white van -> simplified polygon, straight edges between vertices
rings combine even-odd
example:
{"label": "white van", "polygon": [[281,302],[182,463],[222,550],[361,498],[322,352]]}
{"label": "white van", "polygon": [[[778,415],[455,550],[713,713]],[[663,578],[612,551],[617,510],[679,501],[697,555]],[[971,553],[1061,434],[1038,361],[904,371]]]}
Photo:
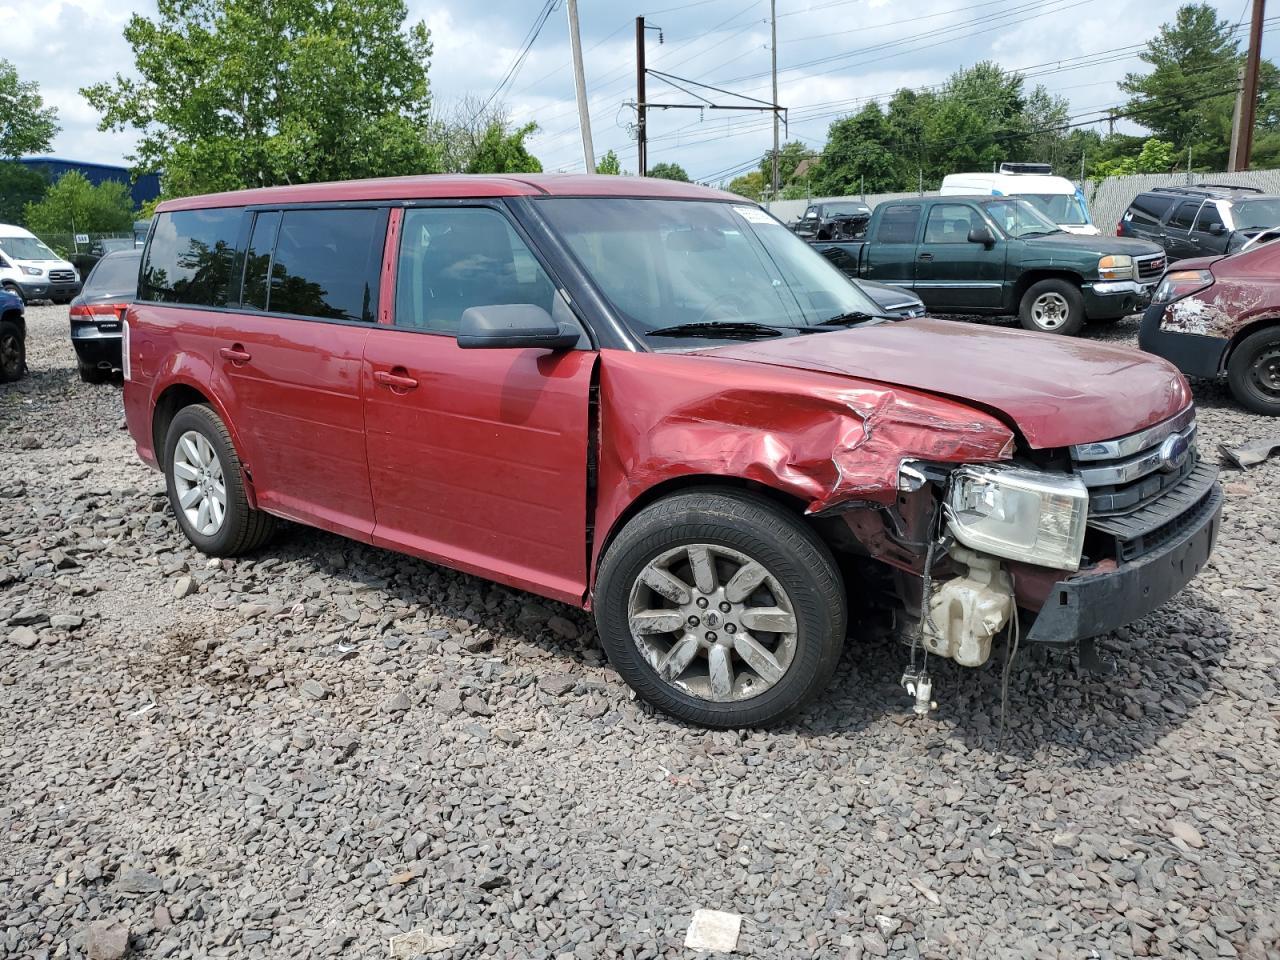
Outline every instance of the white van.
{"label": "white van", "polygon": [[1101,231],[1093,224],[1083,193],[1067,178],[1052,175],[1050,164],[1004,163],[996,173],[964,173],[948,175],[943,179],[940,194],[947,195],[1019,196],[1027,201],[1066,232],[1097,236]]}
{"label": "white van", "polygon": [[81,278],[72,264],[62,259],[36,236],[23,228],[0,223],[0,287],[18,295],[25,301],[48,299],[60,304],[67,303],[78,294],[81,288]]}

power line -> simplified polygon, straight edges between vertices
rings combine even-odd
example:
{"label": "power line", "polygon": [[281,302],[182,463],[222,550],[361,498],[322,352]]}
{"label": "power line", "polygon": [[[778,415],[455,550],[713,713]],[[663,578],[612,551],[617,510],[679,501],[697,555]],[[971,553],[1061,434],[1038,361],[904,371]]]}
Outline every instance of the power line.
{"label": "power line", "polygon": [[559,0],[546,0],[543,6],[526,36],[523,46],[498,84],[472,119],[480,117],[498,95],[514,78],[523,64],[530,50],[552,13],[558,5]]}

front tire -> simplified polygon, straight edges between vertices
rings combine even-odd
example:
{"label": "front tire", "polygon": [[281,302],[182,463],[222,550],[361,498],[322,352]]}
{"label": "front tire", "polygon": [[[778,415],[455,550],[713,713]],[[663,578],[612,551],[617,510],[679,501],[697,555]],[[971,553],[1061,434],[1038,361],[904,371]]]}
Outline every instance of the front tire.
{"label": "front tire", "polygon": [[244,491],[242,468],[226,427],[216,413],[206,405],[197,404],[182,408],[174,417],[168,429],[164,447],[164,465],[169,501],[184,535],[201,552],[214,556],[234,556],[252,551],[267,541],[274,530],[275,519],[266,513],[251,508]]}
{"label": "front tire", "polygon": [[1066,280],[1051,278],[1034,283],[1024,294],[1020,304],[1019,319],[1022,327],[1033,331],[1068,336],[1073,336],[1079,333],[1084,323],[1084,307],[1083,294],[1079,288]]}
{"label": "front tire", "polygon": [[1243,339],[1232,352],[1227,367],[1228,383],[1233,395],[1240,404],[1253,412],[1273,416],[1280,416],[1280,327],[1272,327],[1255,332]]}
{"label": "front tire", "polygon": [[713,729],[773,725],[806,706],[826,688],[838,664],[845,634],[845,597],[839,570],[828,548],[799,520],[764,498],[731,489],[706,489],[670,497],[644,508],[618,534],[601,563],[596,592],[596,620],[602,643],[614,668],[641,698],[672,717]]}
{"label": "front tire", "polygon": [[11,382],[20,380],[26,371],[25,348],[25,339],[22,329],[16,324],[10,321],[2,321],[0,325],[0,382]]}

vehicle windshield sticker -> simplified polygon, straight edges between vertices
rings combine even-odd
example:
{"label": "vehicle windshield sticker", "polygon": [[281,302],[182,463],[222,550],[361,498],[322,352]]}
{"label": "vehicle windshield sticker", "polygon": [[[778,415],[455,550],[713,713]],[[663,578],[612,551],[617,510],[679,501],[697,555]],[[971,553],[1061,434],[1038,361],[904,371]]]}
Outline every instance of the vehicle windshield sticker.
{"label": "vehicle windshield sticker", "polygon": [[758,208],[746,206],[734,206],[733,209],[749,223],[769,225],[782,225],[762,210]]}

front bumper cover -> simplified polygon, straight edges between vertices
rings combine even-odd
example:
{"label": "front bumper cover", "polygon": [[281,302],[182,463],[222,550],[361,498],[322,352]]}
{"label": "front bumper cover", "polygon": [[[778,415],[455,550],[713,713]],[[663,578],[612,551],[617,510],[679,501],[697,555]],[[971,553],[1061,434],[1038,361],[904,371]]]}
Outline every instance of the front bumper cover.
{"label": "front bumper cover", "polygon": [[1160,356],[1174,364],[1179,370],[1188,375],[1209,378],[1217,377],[1222,371],[1226,352],[1230,342],[1227,338],[1174,330],[1165,329],[1163,322],[1169,303],[1156,303],[1148,307],[1141,322],[1139,332],[1139,345],[1143,351]]}
{"label": "front bumper cover", "polygon": [[1156,283],[1145,284],[1134,281],[1095,281],[1081,286],[1085,301],[1085,311],[1087,318],[1124,316],[1145,308],[1150,302]]}
{"label": "front bumper cover", "polygon": [[21,290],[23,298],[27,301],[49,299],[64,299],[69,300],[77,295],[81,291],[82,282],[51,282],[45,278],[33,278],[29,280],[20,280],[16,281]]}
{"label": "front bumper cover", "polygon": [[1152,551],[1105,572],[1062,580],[1054,584],[1027,635],[1029,641],[1063,643],[1104,634],[1153,612],[1180,591],[1203,567],[1211,554],[1220,525],[1224,496],[1220,485],[1215,483],[1210,493],[1177,535]]}

